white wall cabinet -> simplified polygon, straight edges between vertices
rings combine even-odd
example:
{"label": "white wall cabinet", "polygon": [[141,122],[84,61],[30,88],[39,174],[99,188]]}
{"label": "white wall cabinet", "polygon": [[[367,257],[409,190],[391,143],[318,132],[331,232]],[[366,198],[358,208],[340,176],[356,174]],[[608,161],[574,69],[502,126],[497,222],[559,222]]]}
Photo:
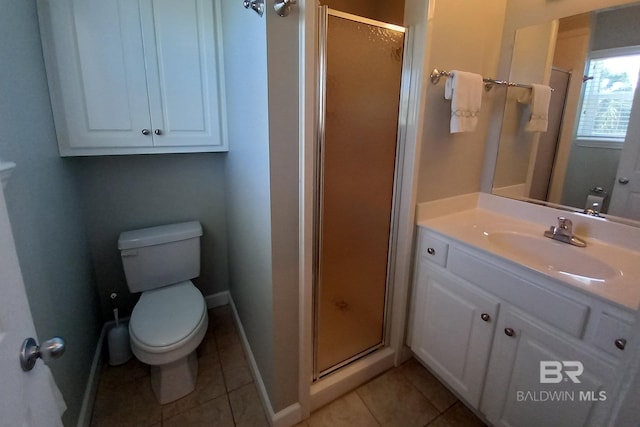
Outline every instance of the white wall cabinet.
{"label": "white wall cabinet", "polygon": [[[613,381],[624,352],[623,341],[628,337],[634,316],[631,312],[592,296],[559,287],[555,282],[531,275],[527,271],[425,229],[420,229],[414,284],[414,305],[411,339],[411,347],[415,355],[436,374],[471,407],[481,413],[492,425],[518,427],[547,425],[578,426],[601,426],[612,403]],[[584,370],[579,376],[579,383],[574,383],[567,373],[577,369],[572,365],[563,368],[561,381],[541,382],[540,361],[556,363],[580,362]]]}
{"label": "white wall cabinet", "polygon": [[65,156],[226,151],[223,75],[218,2],[208,0],[38,0],[42,42],[60,153]]}

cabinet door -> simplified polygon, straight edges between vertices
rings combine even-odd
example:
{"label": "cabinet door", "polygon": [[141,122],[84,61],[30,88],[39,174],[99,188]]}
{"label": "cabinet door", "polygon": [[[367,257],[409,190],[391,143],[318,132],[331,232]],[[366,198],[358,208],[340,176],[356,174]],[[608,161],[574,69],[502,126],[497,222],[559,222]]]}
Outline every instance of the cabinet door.
{"label": "cabinet door", "polygon": [[[560,426],[593,426],[604,425],[603,415],[607,412],[607,393],[611,393],[610,382],[615,376],[614,368],[609,364],[597,358],[577,340],[561,332],[542,326],[510,307],[503,307],[498,324],[481,406],[482,411],[493,425],[517,427]],[[541,375],[541,361],[547,364],[545,379]],[[575,361],[583,367],[582,374]],[[565,367],[563,362],[570,362]]]}
{"label": "cabinet door", "polygon": [[219,18],[219,2],[210,0],[140,0],[151,117],[155,146],[224,146],[221,111],[222,88],[218,84],[222,60],[218,44]]}
{"label": "cabinet door", "polygon": [[137,3],[129,0],[61,0],[53,1],[39,0],[38,7],[47,72],[61,155],[73,155],[77,149],[86,154],[92,154],[93,150],[108,147],[139,147],[152,145],[152,135],[143,135],[142,130],[150,128],[150,124],[139,9]]}
{"label": "cabinet door", "polygon": [[416,282],[416,302],[413,327],[412,348],[416,355],[467,401],[474,407],[478,406],[489,357],[494,328],[499,306],[499,301],[479,289],[426,261],[422,261],[419,267]]}

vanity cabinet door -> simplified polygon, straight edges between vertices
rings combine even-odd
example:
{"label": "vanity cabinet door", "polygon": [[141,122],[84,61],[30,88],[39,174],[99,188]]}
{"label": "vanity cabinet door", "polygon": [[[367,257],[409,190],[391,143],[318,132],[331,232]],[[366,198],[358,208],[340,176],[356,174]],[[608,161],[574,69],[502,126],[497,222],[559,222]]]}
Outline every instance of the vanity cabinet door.
{"label": "vanity cabinet door", "polygon": [[481,411],[494,426],[524,427],[557,426],[569,427],[606,425],[602,417],[607,414],[607,405],[611,402],[606,400],[612,392],[610,385],[615,375],[613,366],[595,356],[577,340],[562,332],[543,326],[509,306],[502,308],[496,331],[493,349],[481,404]]}
{"label": "vanity cabinet door", "polygon": [[412,340],[412,349],[418,358],[426,364],[471,405],[478,407],[488,362],[496,319],[498,315],[499,303],[497,299],[492,297],[469,283],[426,261],[421,261],[417,272],[415,292],[415,305]]}

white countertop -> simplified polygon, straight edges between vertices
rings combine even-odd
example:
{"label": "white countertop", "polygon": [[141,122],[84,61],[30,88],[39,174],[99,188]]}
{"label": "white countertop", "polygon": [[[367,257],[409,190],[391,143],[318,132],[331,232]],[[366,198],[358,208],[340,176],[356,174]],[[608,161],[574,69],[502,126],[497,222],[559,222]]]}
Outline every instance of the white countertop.
{"label": "white countertop", "polygon": [[[557,280],[563,283],[636,311],[640,306],[640,251],[629,248],[629,243],[640,245],[640,241],[626,240],[620,245],[593,237],[590,233],[579,234],[578,230],[586,231],[594,228],[581,223],[573,233],[587,242],[587,247],[581,248],[543,237],[543,232],[558,221],[551,222],[543,226],[539,221],[534,222],[499,213],[486,208],[491,205],[491,199],[474,203],[474,197],[468,197],[462,202],[459,198],[454,203],[450,203],[432,202],[420,206],[417,218],[417,224],[460,242],[513,262]],[[505,237],[522,237],[524,242],[533,243],[535,247],[544,248],[547,261],[538,259],[535,253],[524,245],[518,249],[498,244],[496,238]],[[572,266],[569,270],[555,267],[554,258],[560,264],[569,262]],[[606,230],[600,230],[605,226],[597,224],[599,231],[591,234],[598,236],[607,235]],[[555,220],[556,209],[544,208],[553,212],[547,213]],[[544,215],[544,221],[550,222],[548,217]],[[582,270],[588,271],[583,276]]]}

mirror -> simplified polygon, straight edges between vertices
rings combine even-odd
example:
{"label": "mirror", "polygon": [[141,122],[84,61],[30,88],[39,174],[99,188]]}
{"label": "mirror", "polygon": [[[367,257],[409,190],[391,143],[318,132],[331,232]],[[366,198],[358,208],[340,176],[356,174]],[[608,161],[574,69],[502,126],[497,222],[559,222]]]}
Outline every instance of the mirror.
{"label": "mirror", "polygon": [[640,32],[636,31],[640,18],[640,3],[618,8],[594,11],[516,30],[509,80],[521,83],[541,83],[553,87],[546,132],[525,132],[525,125],[531,114],[531,106],[518,101],[531,90],[511,87],[507,91],[492,192],[497,195],[565,207],[575,210],[640,221],[640,89],[638,85],[640,66]]}

